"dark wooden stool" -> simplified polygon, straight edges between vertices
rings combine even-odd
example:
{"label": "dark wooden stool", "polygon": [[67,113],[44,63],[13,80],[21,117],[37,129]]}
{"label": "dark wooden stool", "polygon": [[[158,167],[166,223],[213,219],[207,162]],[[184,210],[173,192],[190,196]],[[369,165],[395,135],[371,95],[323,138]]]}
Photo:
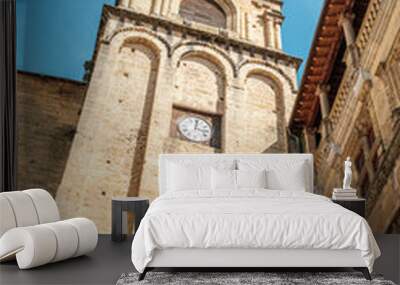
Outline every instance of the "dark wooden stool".
{"label": "dark wooden stool", "polygon": [[138,229],[139,225],[147,210],[149,206],[149,199],[145,198],[135,197],[123,197],[119,198],[112,198],[112,241],[121,241],[125,239],[127,235],[127,222],[127,212],[133,212],[135,219],[135,231]]}

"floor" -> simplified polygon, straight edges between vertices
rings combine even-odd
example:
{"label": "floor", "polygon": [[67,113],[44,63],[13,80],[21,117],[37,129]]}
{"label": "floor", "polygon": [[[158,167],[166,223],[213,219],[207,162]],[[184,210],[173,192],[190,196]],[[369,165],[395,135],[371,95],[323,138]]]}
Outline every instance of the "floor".
{"label": "floor", "polygon": [[95,251],[87,256],[83,256],[72,259],[59,262],[28,270],[19,270],[15,262],[11,262],[0,264],[0,285],[19,284],[111,284],[115,284],[122,273],[135,271],[130,259],[130,251],[131,241],[128,240],[123,242],[117,243],[111,241],[111,236],[107,235],[100,235],[98,245]]}
{"label": "floor", "polygon": [[[115,284],[121,274],[125,272],[130,272],[135,271],[130,260],[130,240],[118,243],[112,242],[110,236],[106,235],[100,235],[97,249],[92,253],[87,256],[80,257],[28,270],[19,270],[15,262],[9,262],[0,265],[0,285],[19,284]],[[400,235],[377,235],[376,238],[382,252],[382,256],[376,261],[374,271],[377,273],[383,274],[385,278],[393,281],[398,284],[400,283]]]}

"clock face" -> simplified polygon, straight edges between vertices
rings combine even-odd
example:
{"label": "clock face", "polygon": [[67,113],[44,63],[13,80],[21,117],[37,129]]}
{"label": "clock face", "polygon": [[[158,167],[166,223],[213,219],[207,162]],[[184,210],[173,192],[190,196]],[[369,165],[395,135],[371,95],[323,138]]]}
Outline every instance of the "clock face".
{"label": "clock face", "polygon": [[178,128],[181,134],[186,138],[192,141],[197,142],[204,142],[210,140],[212,131],[210,126],[206,121],[198,117],[190,116],[192,117],[183,117],[178,123]]}

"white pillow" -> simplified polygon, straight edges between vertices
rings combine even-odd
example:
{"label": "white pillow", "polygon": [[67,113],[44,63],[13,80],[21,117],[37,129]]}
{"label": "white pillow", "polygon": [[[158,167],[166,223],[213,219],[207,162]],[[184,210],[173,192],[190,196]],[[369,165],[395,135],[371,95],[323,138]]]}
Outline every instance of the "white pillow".
{"label": "white pillow", "polygon": [[215,190],[222,190],[220,189],[229,190],[236,190],[236,170],[222,169],[220,169],[212,168],[212,188]]}
{"label": "white pillow", "polygon": [[236,170],[237,182],[237,187],[240,188],[267,188],[267,172],[264,168],[264,170]]}
{"label": "white pillow", "polygon": [[308,167],[306,161],[299,161],[276,159],[242,159],[238,161],[238,166],[239,170],[252,170],[250,171],[266,169],[267,173],[267,188],[273,190],[305,191],[310,183],[312,183],[309,179]]}
{"label": "white pillow", "polygon": [[172,163],[168,163],[168,172],[167,187],[168,191],[173,191],[198,190],[203,190],[201,189],[210,190],[211,188],[211,167],[192,166],[188,166]]}
{"label": "white pillow", "polygon": [[291,163],[290,167],[269,169],[267,172],[267,181],[268,181],[267,185],[269,189],[278,190],[301,191],[306,191],[307,183],[307,177],[305,169],[305,162],[292,164]]}

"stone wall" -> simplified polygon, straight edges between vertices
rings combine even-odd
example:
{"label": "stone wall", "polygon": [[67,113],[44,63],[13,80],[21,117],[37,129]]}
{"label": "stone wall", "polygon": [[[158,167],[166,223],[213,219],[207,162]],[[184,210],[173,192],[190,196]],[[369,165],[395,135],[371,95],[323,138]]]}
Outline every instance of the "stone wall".
{"label": "stone wall", "polygon": [[84,100],[85,84],[77,82],[22,72],[17,73],[17,114],[18,144],[18,189],[37,188],[47,189],[54,197],[60,183],[73,139],[75,134],[81,108]]}

